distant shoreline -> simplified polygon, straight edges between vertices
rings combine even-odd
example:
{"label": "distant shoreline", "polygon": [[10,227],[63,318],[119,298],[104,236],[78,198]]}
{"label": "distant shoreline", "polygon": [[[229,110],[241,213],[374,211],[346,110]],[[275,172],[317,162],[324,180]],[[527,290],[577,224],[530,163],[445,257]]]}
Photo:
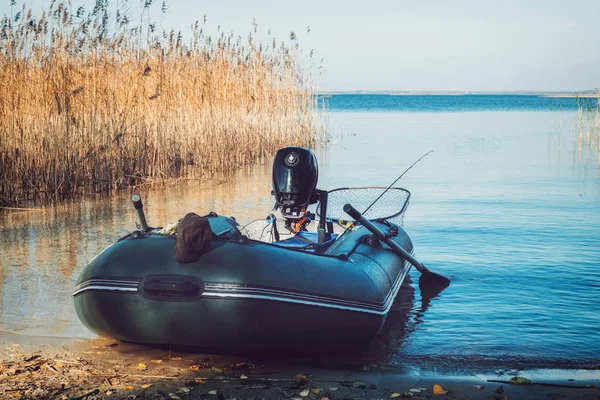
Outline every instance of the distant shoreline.
{"label": "distant shoreline", "polygon": [[600,100],[600,94],[549,94],[547,95],[541,95],[542,97],[559,98],[599,98]]}
{"label": "distant shoreline", "polygon": [[503,95],[526,96],[536,96],[554,98],[600,98],[600,92],[442,92],[407,92],[385,91],[332,91],[330,92],[322,92],[318,95],[379,95],[402,96],[453,96],[476,95]]}

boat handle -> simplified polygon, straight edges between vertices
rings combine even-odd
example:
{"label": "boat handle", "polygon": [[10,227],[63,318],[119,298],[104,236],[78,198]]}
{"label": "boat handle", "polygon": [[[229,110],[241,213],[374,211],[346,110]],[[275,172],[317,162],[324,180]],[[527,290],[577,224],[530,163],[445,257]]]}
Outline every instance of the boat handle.
{"label": "boat handle", "polygon": [[150,293],[155,294],[168,294],[170,295],[175,294],[188,295],[192,295],[198,292],[199,287],[191,282],[188,281],[182,282],[155,281],[145,282],[144,290]]}
{"label": "boat handle", "polygon": [[168,274],[151,274],[145,276],[140,283],[139,290],[143,297],[153,300],[160,301],[179,302],[196,301],[200,299],[204,291],[204,282],[198,277],[188,275]]}

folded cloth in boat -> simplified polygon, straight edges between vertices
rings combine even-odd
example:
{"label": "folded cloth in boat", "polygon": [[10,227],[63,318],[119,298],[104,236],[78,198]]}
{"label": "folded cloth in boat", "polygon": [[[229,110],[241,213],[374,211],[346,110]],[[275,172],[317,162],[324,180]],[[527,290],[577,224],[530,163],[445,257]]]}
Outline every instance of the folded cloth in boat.
{"label": "folded cloth in boat", "polygon": [[194,213],[188,213],[184,218],[179,221],[176,229],[177,233],[176,250],[176,262],[181,264],[186,263],[196,262],[206,250],[209,242],[213,239],[213,235],[208,218],[200,216]]}
{"label": "folded cloth in boat", "polygon": [[170,235],[172,236],[176,235],[176,231],[178,223],[170,223],[166,225],[163,228],[157,232],[160,234],[166,235]]}

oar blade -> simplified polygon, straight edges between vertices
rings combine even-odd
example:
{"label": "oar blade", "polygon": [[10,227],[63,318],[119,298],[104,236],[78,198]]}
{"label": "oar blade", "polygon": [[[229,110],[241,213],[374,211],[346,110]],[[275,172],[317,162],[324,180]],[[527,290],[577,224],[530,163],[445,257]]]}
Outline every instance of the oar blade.
{"label": "oar blade", "polygon": [[449,286],[451,281],[447,278],[441,275],[434,273],[427,269],[424,269],[421,274],[419,281],[419,286],[423,294],[430,298],[436,297],[440,293]]}

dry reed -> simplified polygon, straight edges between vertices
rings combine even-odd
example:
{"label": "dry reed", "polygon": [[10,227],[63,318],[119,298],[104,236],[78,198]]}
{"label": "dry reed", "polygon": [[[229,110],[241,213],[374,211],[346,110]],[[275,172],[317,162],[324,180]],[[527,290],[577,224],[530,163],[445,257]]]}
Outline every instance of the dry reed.
{"label": "dry reed", "polygon": [[[199,177],[232,170],[273,153],[276,148],[290,145],[315,146],[320,128],[309,73],[300,65],[298,44],[293,33],[288,44],[274,40],[268,44],[256,42],[256,29],[245,38],[222,34],[216,38],[206,35],[197,21],[192,28],[191,39],[185,42],[180,32],[157,31],[156,24],[147,21],[153,1],[147,0],[141,6],[140,25],[133,27],[126,12],[109,13],[108,0],[98,0],[90,13],[82,7],[70,10],[70,3],[51,2],[50,7],[38,17],[11,0],[11,14],[0,20],[0,206],[21,203],[28,200],[67,197],[75,193],[100,192],[134,184],[143,178],[158,180],[184,176]],[[161,12],[167,12],[163,2]]]}
{"label": "dry reed", "polygon": [[580,146],[583,145],[593,146],[600,150],[600,90],[595,98],[578,99],[579,108],[578,111],[578,133],[577,140]]}

